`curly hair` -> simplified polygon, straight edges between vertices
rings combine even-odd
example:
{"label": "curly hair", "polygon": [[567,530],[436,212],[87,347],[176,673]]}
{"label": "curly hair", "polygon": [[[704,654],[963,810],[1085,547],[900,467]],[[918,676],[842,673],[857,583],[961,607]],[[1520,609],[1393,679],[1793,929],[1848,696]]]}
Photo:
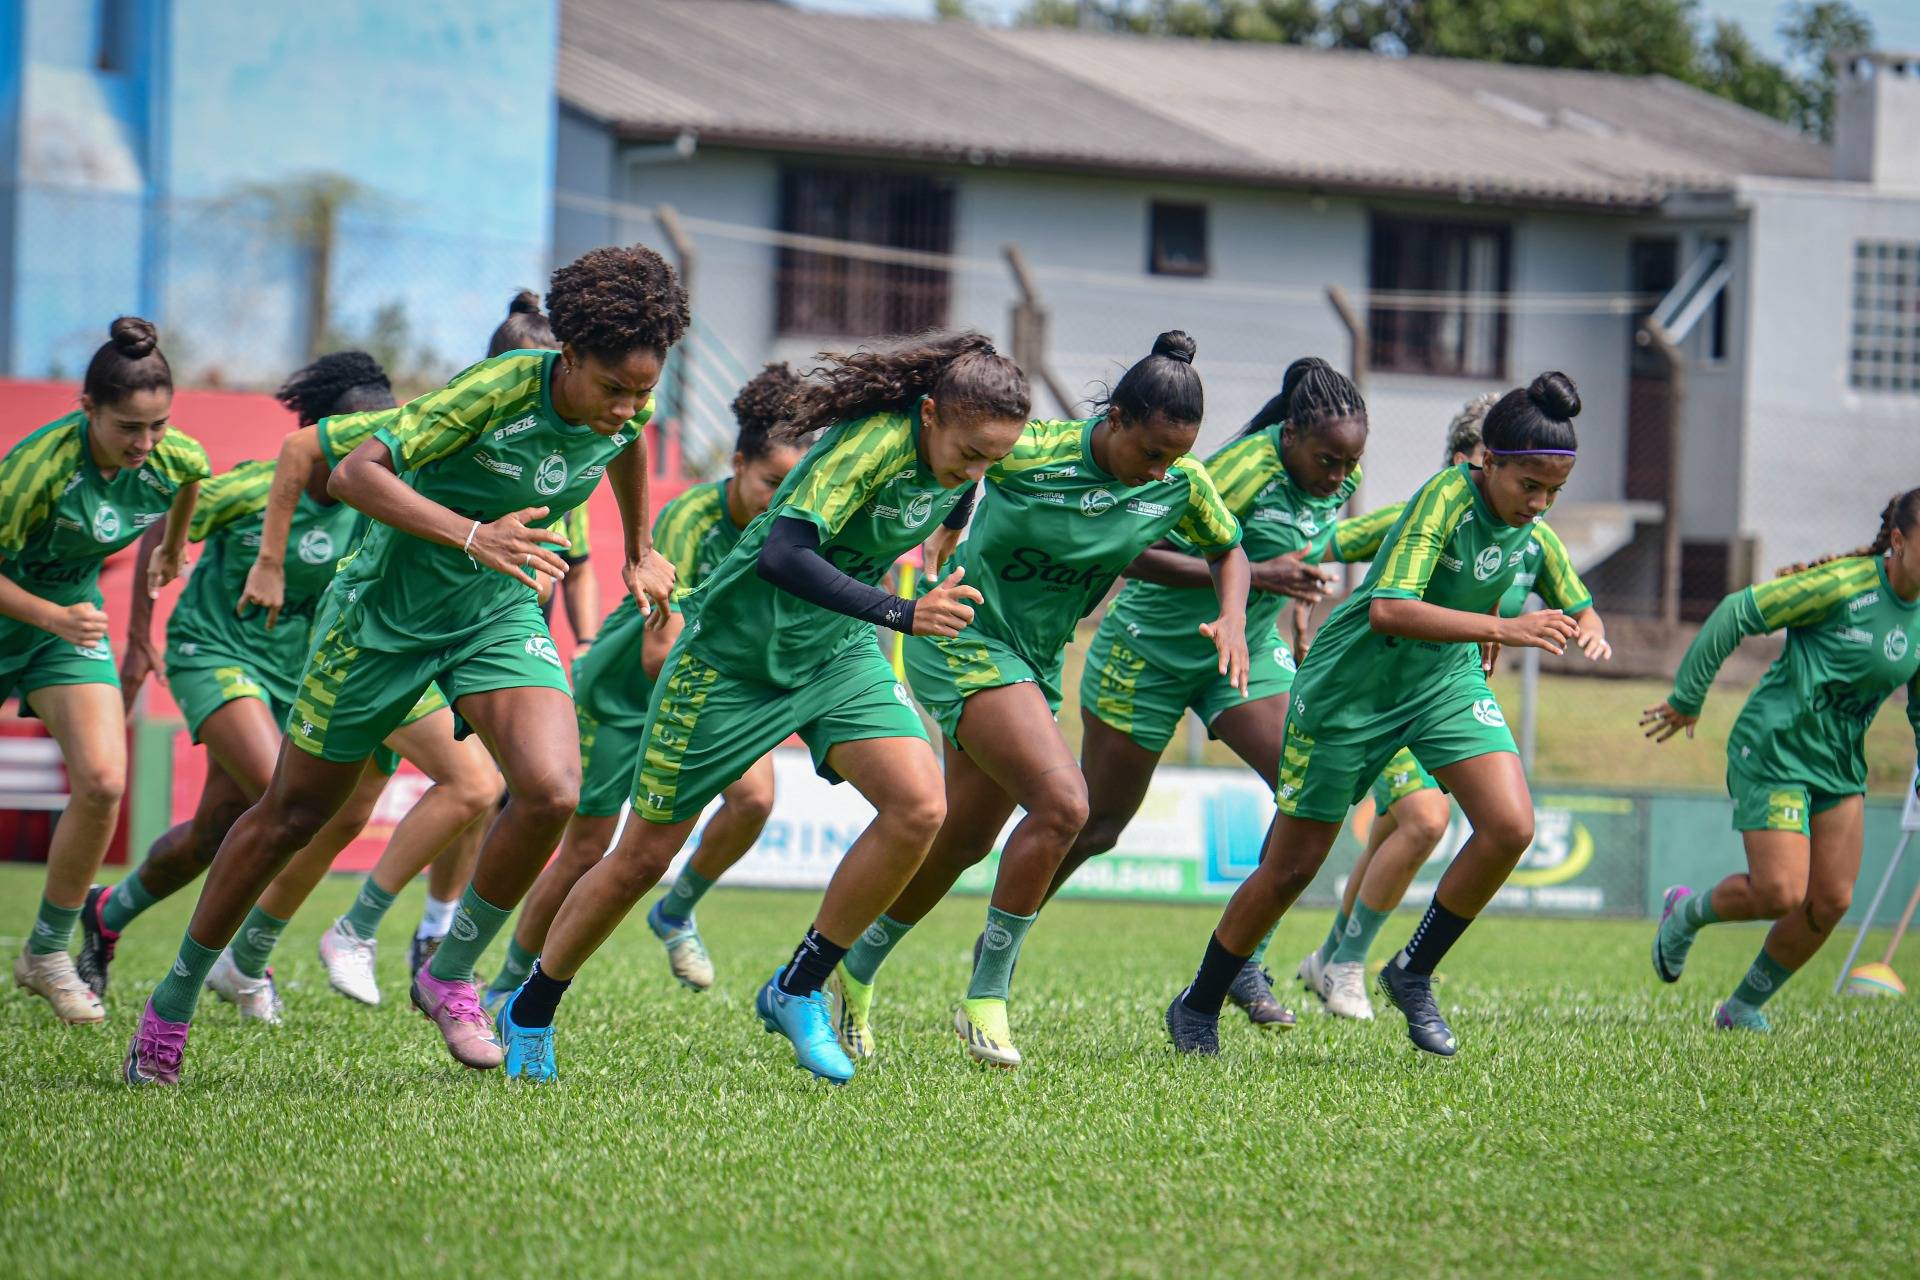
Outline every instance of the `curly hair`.
{"label": "curly hair", "polygon": [[364,351],[349,350],[326,354],[291,375],[274,394],[277,401],[294,413],[301,426],[310,426],[331,415],[392,407],[395,401],[387,374],[373,357]]}
{"label": "curly hair", "polygon": [[809,372],[789,401],[780,435],[787,440],[805,440],[832,424],[887,412],[906,411],[925,395],[961,411],[1024,420],[1030,412],[1031,394],[1026,376],[1012,360],[998,354],[989,338],[975,331],[930,331],[919,334],[880,340],[848,353],[821,352],[822,363]]}
{"label": "curly hair", "polygon": [[1868,545],[1849,551],[1827,555],[1811,561],[1789,565],[1778,570],[1776,576],[1783,577],[1823,565],[1835,560],[1858,557],[1876,557],[1886,554],[1891,548],[1892,533],[1896,530],[1910,537],[1920,532],[1920,488],[1914,488],[1893,497],[1883,509],[1875,538]]}
{"label": "curly hair", "polygon": [[173,382],[170,364],[159,348],[156,327],[149,321],[135,316],[120,316],[109,327],[109,340],[96,350],[85,371],[82,386],[83,394],[96,405],[114,404],[133,392],[162,389],[172,390]]}
{"label": "curly hair", "polygon": [[671,265],[650,248],[635,246],[629,248],[605,247],[592,250],[552,274],[547,297],[549,320],[557,340],[579,351],[614,361],[642,348],[664,354],[684,335],[690,322],[687,295]]}
{"label": "curly hair", "polygon": [[488,344],[487,357],[491,358],[509,351],[528,349],[550,349],[558,347],[549,318],[539,309],[539,296],[530,290],[520,290],[510,302],[506,318],[493,331]]}
{"label": "curly hair", "polygon": [[1443,465],[1451,465],[1454,454],[1470,454],[1483,444],[1482,427],[1487,414],[1500,398],[1499,393],[1487,392],[1468,400],[1449,423]]}
{"label": "curly hair", "polygon": [[800,384],[798,377],[786,362],[767,363],[760,373],[744,384],[730,406],[739,427],[735,450],[749,460],[763,456],[768,450],[772,431],[783,419],[787,403]]}

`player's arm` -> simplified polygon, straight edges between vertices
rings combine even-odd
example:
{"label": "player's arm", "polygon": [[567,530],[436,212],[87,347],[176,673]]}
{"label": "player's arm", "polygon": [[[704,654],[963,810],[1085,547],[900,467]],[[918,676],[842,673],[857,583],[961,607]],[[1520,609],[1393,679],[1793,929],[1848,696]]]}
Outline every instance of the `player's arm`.
{"label": "player's arm", "polygon": [[184,549],[200,489],[200,482],[194,481],[182,485],[176,492],[165,517],[162,536],[143,574],[136,576],[135,582],[145,582],[147,595],[152,599],[166,585],[179,577],[184,567]]}
{"label": "player's arm", "polygon": [[[1573,619],[1578,629],[1573,643],[1591,660],[1611,659],[1612,650],[1606,636],[1604,623],[1594,606],[1593,597],[1576,570],[1564,545],[1549,525],[1542,521],[1534,525],[1534,537],[1541,548],[1541,563],[1533,588],[1549,607],[1558,609]],[[1503,598],[1501,613],[1513,617],[1524,609],[1524,597],[1519,607],[1509,611]]]}
{"label": "player's arm", "polygon": [[643,669],[649,681],[657,681],[667,656],[684,628],[684,616],[677,610],[670,610],[666,621],[658,626],[647,627],[643,630],[641,659]]}
{"label": "player's arm", "polygon": [[1371,560],[1378,552],[1387,534],[1406,507],[1407,503],[1397,502],[1360,516],[1345,518],[1336,522],[1329,537],[1316,545],[1314,560],[1351,563]]}
{"label": "player's arm", "polygon": [[[0,563],[16,558],[25,547],[30,536],[51,516],[59,495],[55,480],[40,474],[39,458],[18,447],[0,458]],[[64,607],[33,593],[4,575],[0,575],[0,615],[50,633],[76,646],[91,647],[107,637],[108,621],[105,611],[85,600]]]}
{"label": "player's arm", "polygon": [[[161,664],[151,640],[154,594],[136,587],[129,592],[128,644],[121,657],[119,670],[124,708],[130,713],[141,687],[149,675],[159,676]],[[148,527],[137,544],[132,579],[135,584],[146,582],[154,555],[166,533],[163,526],[157,523]]]}
{"label": "player's arm", "polygon": [[[593,572],[571,572],[563,584],[563,598],[570,626],[579,647],[584,649],[593,643],[602,614],[597,579]],[[571,544],[563,557],[576,569],[590,559],[588,510],[583,504],[568,513],[564,525]]]}
{"label": "player's arm", "polygon": [[1252,569],[1241,545],[1243,531],[1239,521],[1218,492],[1204,464],[1194,458],[1182,458],[1175,467],[1187,475],[1187,507],[1173,533],[1177,539],[1200,550],[1206,558],[1219,608],[1217,618],[1199,626],[1200,632],[1215,644],[1218,658],[1218,672],[1245,696],[1250,665],[1245,632],[1245,616]]}
{"label": "player's arm", "polygon": [[923,544],[923,557],[927,576],[937,581],[940,569],[956,550],[971,517],[980,491],[980,485],[972,485],[935,531]]}
{"label": "player's arm", "polygon": [[282,439],[264,512],[260,545],[241,591],[240,608],[258,607],[266,609],[266,629],[271,630],[284,603],[285,581],[284,560],[292,524],[301,495],[317,482],[323,497],[331,471],[322,452],[317,427],[302,427]]}
{"label": "player's arm", "polygon": [[[609,464],[606,472],[621,513],[623,555],[622,580],[644,615],[654,616],[656,605],[664,613],[670,602],[675,578],[673,566],[655,550],[652,535],[644,432],[631,447],[621,451]],[[650,413],[650,407],[642,413],[637,433]]]}

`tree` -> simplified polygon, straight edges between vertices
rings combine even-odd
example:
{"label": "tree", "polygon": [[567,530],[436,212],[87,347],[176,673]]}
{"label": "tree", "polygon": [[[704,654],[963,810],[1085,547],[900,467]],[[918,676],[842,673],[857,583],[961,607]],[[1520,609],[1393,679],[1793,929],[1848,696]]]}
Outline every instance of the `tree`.
{"label": "tree", "polygon": [[1786,44],[1796,83],[1795,106],[1785,117],[1802,129],[1830,141],[1832,136],[1835,77],[1830,55],[1865,50],[1874,46],[1871,20],[1845,0],[1802,1],[1793,5],[1779,31]]}
{"label": "tree", "polygon": [[1748,108],[1781,120],[1792,120],[1800,102],[1800,86],[1791,74],[1765,57],[1737,23],[1720,19],[1702,50],[1700,59],[1701,87]]}

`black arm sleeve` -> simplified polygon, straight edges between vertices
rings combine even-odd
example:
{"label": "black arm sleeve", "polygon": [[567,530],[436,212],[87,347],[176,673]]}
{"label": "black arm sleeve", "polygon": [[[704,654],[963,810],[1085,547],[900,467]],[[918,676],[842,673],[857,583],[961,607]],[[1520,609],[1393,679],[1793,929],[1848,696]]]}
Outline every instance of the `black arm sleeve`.
{"label": "black arm sleeve", "polygon": [[965,528],[976,503],[980,486],[976,484],[969,487],[966,493],[943,520],[943,527],[954,530],[960,530]]}
{"label": "black arm sleeve", "polygon": [[809,521],[781,516],[774,521],[757,559],[757,572],[764,580],[810,603],[841,614],[910,634],[915,604],[876,586],[868,585],[840,571],[819,554],[819,529]]}

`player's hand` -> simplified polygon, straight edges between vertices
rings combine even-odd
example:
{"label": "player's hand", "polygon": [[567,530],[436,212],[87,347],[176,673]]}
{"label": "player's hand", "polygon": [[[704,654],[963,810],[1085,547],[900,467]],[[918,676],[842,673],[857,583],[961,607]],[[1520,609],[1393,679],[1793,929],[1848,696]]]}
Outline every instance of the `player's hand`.
{"label": "player's hand", "polygon": [[162,588],[181,576],[187,562],[183,549],[171,550],[163,544],[153,552],[149,560],[147,575],[147,590],[150,598],[157,598]]}
{"label": "player's hand", "polygon": [[554,579],[541,570],[535,574],[536,582],[535,590],[537,602],[544,608],[552,599],[554,588]]}
{"label": "player's hand", "polygon": [[94,647],[106,639],[108,632],[108,617],[104,611],[86,600],[55,610],[44,629],[70,644],[86,648]]}
{"label": "player's hand", "polygon": [[974,619],[973,604],[982,602],[983,597],[977,589],[960,584],[966,570],[958,569],[914,603],[912,634],[918,636],[934,635],[951,638],[956,636]]}
{"label": "player's hand", "polygon": [[952,529],[942,525],[924,541],[923,548],[924,570],[928,578],[938,580],[941,567],[953,554],[965,530]]}
{"label": "player's hand", "polygon": [[131,713],[141,686],[149,676],[164,687],[166,683],[159,657],[146,637],[130,634],[127,651],[120,666],[124,712]]}
{"label": "player's hand", "polygon": [[1325,599],[1333,581],[1334,573],[1332,567],[1305,563],[1308,548],[1300,548],[1277,557],[1255,563],[1251,567],[1251,585],[1253,589],[1275,594],[1287,595],[1309,603],[1315,603]]}
{"label": "player's hand", "polygon": [[1645,736],[1657,743],[1665,742],[1684,730],[1686,737],[1692,740],[1698,719],[1698,715],[1686,715],[1675,710],[1668,701],[1663,702],[1644,711],[1639,723],[1645,730]]}
{"label": "player's hand", "polygon": [[1508,646],[1538,648],[1556,655],[1562,654],[1566,646],[1576,635],[1578,627],[1574,620],[1558,609],[1544,609],[1501,620],[1497,632],[1497,643]]}
{"label": "player's hand", "polygon": [[1613,651],[1605,636],[1604,626],[1596,612],[1586,611],[1578,620],[1578,630],[1575,637],[1575,644],[1589,659],[1594,661],[1610,659]]}
{"label": "player's hand", "polygon": [[563,532],[538,526],[550,509],[546,507],[535,507],[513,512],[490,523],[482,523],[466,544],[466,552],[475,563],[518,580],[537,591],[539,587],[532,570],[543,572],[556,579],[563,578],[568,570],[567,562],[552,548],[571,546]]}
{"label": "player's hand", "polygon": [[643,552],[640,560],[624,563],[622,567],[623,582],[629,594],[636,602],[651,626],[662,626],[677,578],[674,565],[651,546]]}
{"label": "player's hand", "polygon": [[284,603],[285,575],[283,565],[257,559],[249,570],[236,607],[236,616],[244,616],[250,608],[257,607],[266,609],[265,628],[271,632]]}
{"label": "player's hand", "polygon": [[1241,692],[1242,697],[1247,697],[1250,661],[1244,627],[1244,614],[1223,614],[1211,622],[1200,624],[1198,631],[1214,643],[1218,659],[1217,673],[1228,677],[1230,684]]}
{"label": "player's hand", "polygon": [[1312,618],[1314,606],[1311,602],[1303,602],[1295,605],[1290,611],[1290,629],[1292,641],[1291,647],[1296,666],[1305,660],[1307,652],[1312,636]]}
{"label": "player's hand", "polygon": [[1481,644],[1481,664],[1484,677],[1491,678],[1497,666],[1502,647],[1498,641],[1489,641]]}

